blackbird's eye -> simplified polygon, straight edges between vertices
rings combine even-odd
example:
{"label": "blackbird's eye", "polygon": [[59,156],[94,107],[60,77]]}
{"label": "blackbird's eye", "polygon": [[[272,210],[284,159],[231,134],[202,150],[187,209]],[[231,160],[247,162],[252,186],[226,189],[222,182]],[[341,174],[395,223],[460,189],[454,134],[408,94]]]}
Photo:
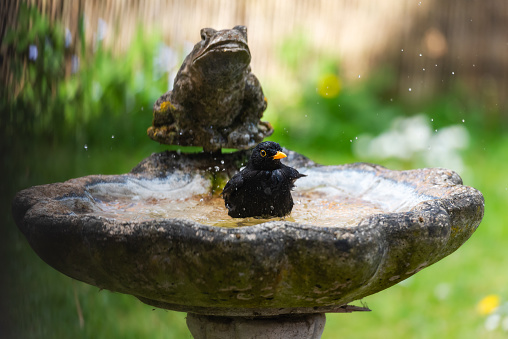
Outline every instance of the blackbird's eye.
{"label": "blackbird's eye", "polygon": [[261,156],[264,157],[266,156],[266,151],[265,150],[261,150],[260,153]]}

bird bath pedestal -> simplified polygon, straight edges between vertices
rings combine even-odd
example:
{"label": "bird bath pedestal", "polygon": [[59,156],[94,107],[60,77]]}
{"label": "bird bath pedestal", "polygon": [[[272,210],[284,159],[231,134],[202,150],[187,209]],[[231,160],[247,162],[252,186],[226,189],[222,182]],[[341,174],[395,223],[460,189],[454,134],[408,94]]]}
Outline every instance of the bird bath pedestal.
{"label": "bird bath pedestal", "polygon": [[51,266],[70,277],[104,289],[133,295],[143,302],[156,307],[188,313],[187,323],[195,338],[319,338],[323,330],[326,312],[348,312],[365,309],[347,304],[394,285],[453,252],[469,238],[481,221],[484,210],[483,196],[476,189],[464,186],[457,173],[442,169],[423,169],[407,171],[392,171],[380,166],[362,163],[339,166],[319,166],[299,154],[289,151],[286,163],[308,176],[299,180],[293,194],[296,204],[290,217],[283,219],[233,219],[228,216],[222,200],[217,194],[226,181],[248,158],[249,150],[226,154],[164,152],[150,156],[125,175],[89,176],[58,183],[34,187],[19,192],[13,202],[13,214],[17,224],[36,253]]}

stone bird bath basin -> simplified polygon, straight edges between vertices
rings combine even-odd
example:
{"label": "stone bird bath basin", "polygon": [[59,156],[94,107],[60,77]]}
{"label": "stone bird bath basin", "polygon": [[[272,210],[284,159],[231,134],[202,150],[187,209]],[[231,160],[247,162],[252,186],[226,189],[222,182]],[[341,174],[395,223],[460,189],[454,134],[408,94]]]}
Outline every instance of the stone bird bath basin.
{"label": "stone bird bath basin", "polygon": [[226,154],[184,154],[165,152],[150,156],[125,175],[94,175],[58,183],[33,187],[19,192],[13,202],[13,214],[17,224],[36,253],[51,266],[70,277],[104,289],[133,295],[143,302],[157,307],[189,313],[187,322],[195,338],[211,338],[218,330],[223,338],[251,338],[260,333],[273,333],[266,338],[302,337],[319,338],[324,326],[324,313],[363,310],[347,304],[392,286],[452,253],[472,235],[483,217],[484,203],[482,194],[474,188],[463,186],[461,178],[452,171],[441,169],[423,169],[407,171],[392,171],[377,165],[362,163],[339,166],[321,166],[290,150],[286,163],[308,176],[299,180],[293,195],[296,203],[291,216],[285,219],[230,219],[218,194],[228,178],[248,159],[249,150]]}

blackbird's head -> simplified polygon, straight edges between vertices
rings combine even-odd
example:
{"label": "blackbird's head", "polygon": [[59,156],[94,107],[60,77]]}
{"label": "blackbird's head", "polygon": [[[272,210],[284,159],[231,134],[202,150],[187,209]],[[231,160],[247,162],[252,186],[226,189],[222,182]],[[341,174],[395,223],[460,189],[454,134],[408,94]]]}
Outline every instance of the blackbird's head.
{"label": "blackbird's head", "polygon": [[282,152],[282,148],[278,143],[270,141],[266,141],[259,144],[254,148],[249,161],[248,166],[253,169],[260,170],[272,170],[280,168],[281,164],[280,159],[287,157],[287,155]]}

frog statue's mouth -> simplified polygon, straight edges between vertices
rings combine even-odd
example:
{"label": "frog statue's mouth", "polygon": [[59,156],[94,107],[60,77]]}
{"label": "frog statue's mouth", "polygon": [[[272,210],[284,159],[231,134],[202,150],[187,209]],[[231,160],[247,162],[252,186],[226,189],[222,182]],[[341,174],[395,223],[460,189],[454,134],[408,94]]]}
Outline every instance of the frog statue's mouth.
{"label": "frog statue's mouth", "polygon": [[214,44],[208,45],[204,51],[195,57],[193,61],[193,66],[198,69],[204,74],[229,77],[236,74],[241,74],[241,71],[245,69],[249,66],[251,58],[250,50],[247,45],[241,41],[235,40],[229,40],[227,41],[220,41]]}

